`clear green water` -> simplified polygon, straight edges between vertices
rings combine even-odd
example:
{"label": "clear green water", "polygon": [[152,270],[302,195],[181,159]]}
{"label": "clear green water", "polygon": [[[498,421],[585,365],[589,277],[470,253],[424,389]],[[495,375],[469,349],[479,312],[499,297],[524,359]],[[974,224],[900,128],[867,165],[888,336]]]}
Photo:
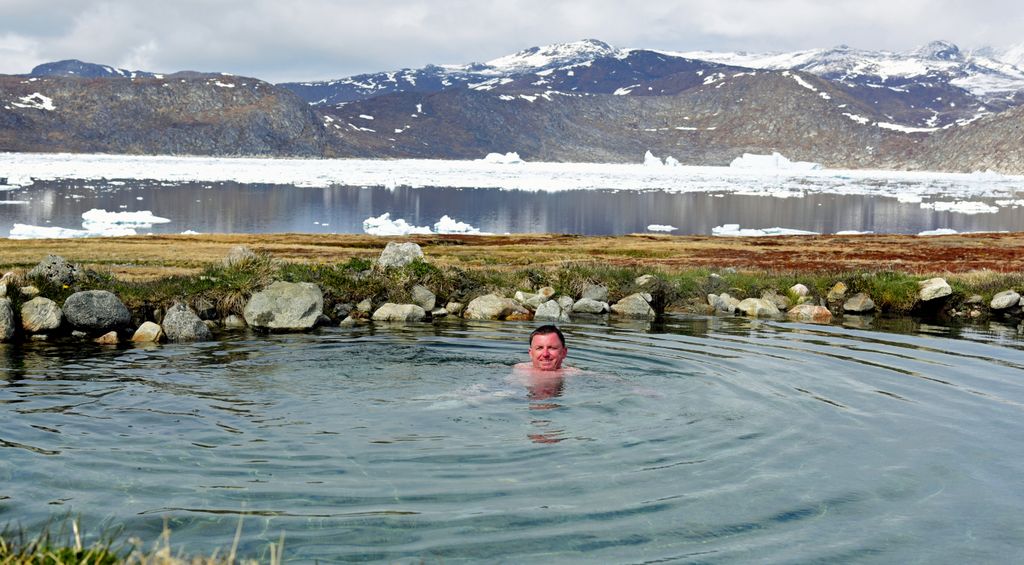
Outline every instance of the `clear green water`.
{"label": "clear green water", "polygon": [[35,531],[55,516],[72,514],[93,534],[116,525],[145,540],[155,540],[167,519],[175,546],[190,554],[228,548],[243,514],[242,554],[258,557],[285,532],[285,559],[300,562],[750,563],[837,562],[922,563],[1013,562],[1024,558],[1024,353],[1015,333],[909,326],[904,334],[711,318],[671,318],[663,327],[567,325],[571,362],[584,371],[547,391],[532,390],[509,369],[525,358],[528,324],[451,324],[323,330],[313,334],[261,336],[238,334],[221,342],[141,348],[108,348],[40,344],[0,345],[0,522]]}

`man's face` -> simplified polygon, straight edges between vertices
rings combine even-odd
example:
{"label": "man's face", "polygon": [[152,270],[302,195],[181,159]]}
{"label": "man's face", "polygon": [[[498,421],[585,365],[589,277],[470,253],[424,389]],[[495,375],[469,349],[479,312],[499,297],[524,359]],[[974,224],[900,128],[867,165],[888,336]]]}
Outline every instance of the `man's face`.
{"label": "man's face", "polygon": [[536,335],[532,338],[529,351],[533,367],[537,369],[547,371],[560,369],[563,361],[567,354],[567,350],[562,344],[557,334],[552,333]]}

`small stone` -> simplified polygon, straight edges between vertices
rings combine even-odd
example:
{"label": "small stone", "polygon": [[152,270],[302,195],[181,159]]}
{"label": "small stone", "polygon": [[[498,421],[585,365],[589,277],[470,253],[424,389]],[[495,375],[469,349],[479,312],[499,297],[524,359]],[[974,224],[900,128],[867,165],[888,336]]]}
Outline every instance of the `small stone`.
{"label": "small stone", "polygon": [[777,308],[781,311],[785,311],[789,309],[791,305],[789,298],[780,294],[773,290],[769,290],[764,292],[763,291],[761,298],[769,301],[776,305]]}
{"label": "small stone", "polygon": [[837,282],[828,293],[826,300],[829,302],[838,302],[844,300],[848,288],[846,284],[842,282]]}
{"label": "small stone", "polygon": [[789,292],[801,297],[807,296],[809,293],[809,288],[801,283],[797,283],[789,288]]}
{"label": "small stone", "polygon": [[345,318],[355,309],[355,305],[351,303],[338,303],[333,308],[333,313],[335,318]]}
{"label": "small stone", "polygon": [[24,298],[30,299],[35,297],[40,294],[40,290],[36,287],[32,285],[28,285],[19,288],[20,295]]}
{"label": "small stone", "polygon": [[0,342],[5,342],[9,341],[14,337],[16,329],[14,311],[11,300],[5,297],[0,299]]}
{"label": "small stone", "polygon": [[145,322],[136,330],[131,338],[131,341],[137,343],[156,343],[161,341],[165,337],[161,326],[151,321]]}
{"label": "small stone", "polygon": [[212,320],[202,320],[203,324],[212,332],[218,329],[218,325],[216,321]]}
{"label": "small stone", "polygon": [[996,294],[992,299],[990,303],[990,308],[994,310],[1003,310],[1017,306],[1020,301],[1020,294],[1012,290],[1007,290]]}
{"label": "small stone", "polygon": [[843,305],[843,310],[846,312],[859,313],[871,311],[875,309],[875,305],[871,298],[865,293],[858,293],[846,301]]}
{"label": "small stone", "polygon": [[117,332],[111,331],[102,335],[94,340],[96,343],[106,345],[117,345],[120,341]]}
{"label": "small stone", "polygon": [[468,304],[463,313],[463,318],[474,320],[485,320],[506,319],[511,315],[516,313],[523,314],[529,312],[517,302],[509,298],[501,297],[495,294],[489,294],[475,298]]}
{"label": "small stone", "polygon": [[430,311],[431,318],[436,318],[445,317],[448,315],[448,311],[444,308],[438,307]]}
{"label": "small stone", "polygon": [[533,320],[533,314],[528,311],[521,312],[517,311],[509,314],[504,320],[511,321],[529,321]]}
{"label": "small stone", "polygon": [[794,307],[787,312],[787,318],[794,321],[827,324],[832,321],[832,314],[826,307],[810,304],[803,304]]}
{"label": "small stone", "polygon": [[71,336],[79,339],[88,337],[89,334],[85,332],[78,330],[74,330],[71,332]]}
{"label": "small stone", "polygon": [[545,286],[537,290],[537,295],[545,298],[549,299],[553,298],[556,293],[555,289],[549,286]]}
{"label": "small stone", "polygon": [[981,312],[979,310],[973,309],[968,314],[970,318],[977,318],[981,316]]}
{"label": "small stone", "polygon": [[949,284],[942,277],[938,277],[919,282],[919,297],[921,301],[929,301],[948,296],[952,294],[952,290]]}
{"label": "small stone", "polygon": [[352,327],[356,325],[358,319],[348,316],[339,323],[339,327]]}
{"label": "small stone", "polygon": [[465,305],[459,302],[448,302],[444,308],[451,315],[455,316],[459,316],[463,312]]}
{"label": "small stone", "polygon": [[727,293],[722,293],[716,297],[715,301],[712,305],[716,312],[733,314],[740,302],[740,300],[731,296]]}
{"label": "small stone", "polygon": [[638,277],[633,281],[636,288],[642,291],[652,291],[659,285],[660,281],[658,277],[650,274],[646,274]]}
{"label": "small stone", "polygon": [[356,305],[356,311],[362,312],[369,313],[373,311],[372,303],[370,299],[365,299],[361,301]]}
{"label": "small stone", "polygon": [[222,321],[223,328],[232,329],[241,329],[247,327],[247,325],[242,317],[234,314],[226,316]]}
{"label": "small stone", "polygon": [[979,305],[984,303],[984,299],[981,295],[975,294],[965,300],[964,304],[969,305]]}
{"label": "small stone", "polygon": [[176,304],[169,309],[162,322],[162,327],[167,340],[173,342],[200,341],[207,341],[213,338],[210,328],[189,308],[183,304]]}
{"label": "small stone", "polygon": [[200,298],[195,301],[194,308],[197,315],[203,320],[209,320],[217,318],[217,311],[216,304],[212,301],[206,298]]}
{"label": "small stone", "polygon": [[571,296],[565,295],[561,295],[556,298],[556,301],[563,311],[567,313],[571,313],[574,302],[575,302]]}

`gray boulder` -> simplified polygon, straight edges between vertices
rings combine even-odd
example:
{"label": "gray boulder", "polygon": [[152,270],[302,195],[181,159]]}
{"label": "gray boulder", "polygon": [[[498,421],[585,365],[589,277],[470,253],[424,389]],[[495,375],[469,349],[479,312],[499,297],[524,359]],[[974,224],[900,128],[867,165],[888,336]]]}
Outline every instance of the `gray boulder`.
{"label": "gray boulder", "polygon": [[605,302],[589,298],[581,298],[574,303],[572,309],[572,313],[583,314],[602,314],[610,311],[609,305]]}
{"label": "gray boulder", "polygon": [[165,336],[170,342],[204,341],[212,340],[213,336],[209,328],[199,316],[184,304],[174,304],[163,317],[162,328]]}
{"label": "gray boulder", "polygon": [[277,281],[251,297],[242,312],[247,324],[253,328],[275,330],[306,330],[314,327],[323,311],[323,295],[321,289],[313,283],[293,283],[282,281]]}
{"label": "gray boulder", "polygon": [[865,293],[858,293],[844,302],[843,309],[845,312],[856,313],[869,312],[875,309],[875,305],[872,299]]}
{"label": "gray boulder", "polygon": [[424,255],[419,245],[411,242],[400,243],[394,242],[389,242],[377,260],[377,265],[383,268],[398,267],[402,267],[407,265],[418,259],[423,259]]}
{"label": "gray boulder", "polygon": [[838,302],[844,300],[848,289],[847,285],[842,282],[837,282],[830,290],[827,295],[826,300],[829,302]]}
{"label": "gray boulder", "polygon": [[70,263],[60,256],[56,255],[49,255],[29,271],[27,276],[30,278],[42,278],[57,286],[66,285],[72,285],[80,275],[80,270],[77,266]]}
{"label": "gray boulder", "polygon": [[779,317],[781,313],[777,306],[772,302],[768,300],[757,298],[748,298],[741,301],[736,305],[736,309],[745,315],[752,317]]}
{"label": "gray boulder", "polygon": [[569,312],[564,309],[556,300],[548,300],[537,307],[534,316],[534,320],[552,321],[561,322],[570,322]]}
{"label": "gray boulder", "polygon": [[948,296],[952,294],[952,290],[949,284],[941,277],[930,279],[918,283],[919,287],[919,297],[921,301],[929,301]]}
{"label": "gray boulder", "polygon": [[63,314],[60,307],[52,300],[42,297],[36,297],[23,304],[21,310],[22,328],[28,333],[43,333],[58,329],[63,321]]}
{"label": "gray boulder", "polygon": [[822,306],[810,304],[801,304],[790,309],[787,313],[787,318],[794,321],[827,324],[832,321],[832,313],[826,308]]}
{"label": "gray boulder", "polygon": [[77,292],[68,297],[62,308],[65,319],[76,329],[89,332],[106,332],[123,328],[131,322],[131,316],[129,310],[115,295],[108,291],[102,290],[93,290]]}
{"label": "gray boulder", "polygon": [[465,309],[465,305],[459,302],[450,301],[445,305],[445,309],[448,314],[455,316],[459,316],[463,311]]}
{"label": "gray boulder", "polygon": [[1012,290],[1008,290],[996,294],[990,302],[990,308],[994,310],[1002,310],[1014,307],[1020,302],[1020,295]]}
{"label": "gray boulder", "polygon": [[136,343],[157,343],[166,337],[161,326],[151,321],[146,321],[136,330],[130,340]]}
{"label": "gray boulder", "polygon": [[385,303],[373,313],[372,318],[375,321],[390,321],[394,322],[421,321],[426,317],[426,311],[420,306],[416,304],[403,304]]}
{"label": "gray boulder", "polygon": [[15,323],[14,312],[10,298],[4,297],[0,299],[0,342],[10,341],[14,337],[16,328]]}
{"label": "gray boulder", "polygon": [[809,288],[805,285],[801,283],[797,283],[790,287],[789,291],[798,296],[802,297],[807,296],[809,292]]}
{"label": "gray boulder", "polygon": [[607,286],[603,285],[590,284],[582,292],[581,298],[586,299],[590,299],[599,302],[608,302],[608,290]]}
{"label": "gray boulder", "polygon": [[436,298],[435,294],[425,287],[417,284],[411,289],[412,302],[427,312],[433,310],[436,304]]}
{"label": "gray boulder", "polygon": [[656,290],[660,283],[660,278],[650,274],[646,274],[638,277],[633,281],[636,288],[642,291],[652,292]]}
{"label": "gray boulder", "polygon": [[650,293],[635,293],[625,297],[611,306],[612,313],[624,317],[640,319],[652,319],[656,318],[656,313],[649,303],[650,299]]}
{"label": "gray boulder", "polygon": [[787,311],[792,305],[790,299],[786,296],[781,295],[772,289],[767,291],[763,292],[761,298],[769,301],[776,305],[777,308],[781,311]]}
{"label": "gray boulder", "polygon": [[221,322],[224,328],[231,329],[242,329],[247,327],[244,319],[236,314],[230,314],[224,318]]}
{"label": "gray boulder", "polygon": [[499,296],[495,294],[489,294],[473,299],[466,307],[463,313],[464,318],[472,320],[491,320],[504,319],[514,314],[526,314],[530,313],[517,302],[511,299]]}
{"label": "gray boulder", "polygon": [[575,301],[573,300],[571,296],[565,295],[559,295],[555,300],[564,311],[571,313],[572,311],[572,307]]}

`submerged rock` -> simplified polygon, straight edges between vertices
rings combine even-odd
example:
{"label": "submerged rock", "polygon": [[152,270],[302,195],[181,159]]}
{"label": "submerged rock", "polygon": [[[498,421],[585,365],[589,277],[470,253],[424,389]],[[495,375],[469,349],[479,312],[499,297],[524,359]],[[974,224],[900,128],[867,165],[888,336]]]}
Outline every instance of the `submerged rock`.
{"label": "submerged rock", "polygon": [[104,332],[123,328],[131,322],[131,316],[129,310],[113,293],[103,290],[92,290],[77,292],[68,297],[62,308],[65,319],[76,329],[91,332]]}
{"label": "submerged rock", "polygon": [[514,314],[530,314],[527,310],[517,302],[509,298],[501,297],[495,294],[488,294],[474,299],[467,305],[463,314],[464,318],[472,320],[494,320],[505,319]]}
{"label": "submerged rock", "polygon": [[146,321],[136,330],[130,340],[135,343],[157,343],[163,340],[165,335],[161,326],[151,321]]}
{"label": "submerged rock", "polygon": [[58,329],[63,321],[63,314],[60,307],[52,300],[42,297],[36,297],[22,305],[21,312],[22,328],[29,333],[43,333]]}
{"label": "submerged rock", "polygon": [[395,322],[420,321],[426,317],[426,311],[420,306],[416,304],[405,304],[385,303],[373,313],[372,319],[375,321],[391,321]]}
{"label": "submerged rock", "polygon": [[843,309],[845,312],[858,313],[871,311],[875,309],[875,305],[872,299],[865,293],[858,293],[844,302]]}
{"label": "submerged rock", "polygon": [[162,325],[163,331],[168,340],[172,342],[201,341],[207,341],[214,338],[209,328],[203,320],[187,306],[183,304],[174,304],[164,317]]}
{"label": "submerged rock", "polygon": [[719,295],[710,294],[708,297],[709,303],[716,312],[731,314],[735,312],[740,300],[731,296],[727,293],[723,293]]}
{"label": "submerged rock", "polygon": [[537,306],[534,316],[535,320],[563,322],[570,322],[569,312],[564,309],[557,300],[549,300]]}
{"label": "submerged rock", "polygon": [[827,324],[831,323],[832,319],[832,313],[826,308],[822,306],[810,304],[803,304],[794,307],[787,312],[787,318],[794,321]]}
{"label": "submerged rock", "polygon": [[747,298],[737,304],[735,309],[747,316],[754,317],[777,317],[781,315],[779,308],[775,304],[769,300],[757,298]]}
{"label": "submerged rock", "polygon": [[246,322],[253,328],[275,330],[305,330],[313,328],[323,311],[323,297],[321,289],[313,283],[292,283],[278,280],[262,291],[254,294],[244,308],[243,314]]}
{"label": "submerged rock", "polygon": [[102,345],[116,345],[120,343],[120,339],[116,331],[110,331],[94,339],[95,342]]}
{"label": "submerged rock", "polygon": [[638,319],[656,319],[656,313],[650,304],[651,296],[649,293],[635,293],[625,297],[611,306],[611,312],[619,316]]}

